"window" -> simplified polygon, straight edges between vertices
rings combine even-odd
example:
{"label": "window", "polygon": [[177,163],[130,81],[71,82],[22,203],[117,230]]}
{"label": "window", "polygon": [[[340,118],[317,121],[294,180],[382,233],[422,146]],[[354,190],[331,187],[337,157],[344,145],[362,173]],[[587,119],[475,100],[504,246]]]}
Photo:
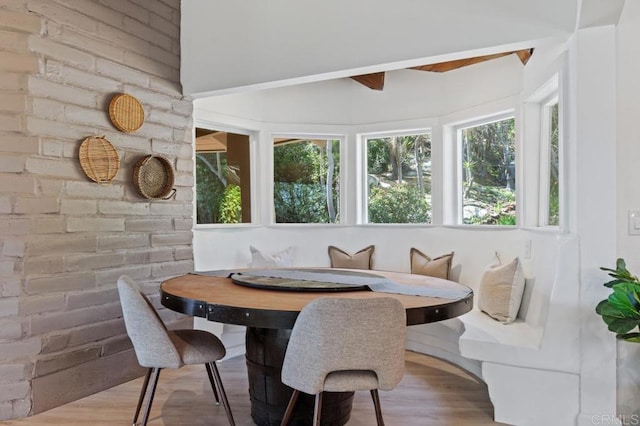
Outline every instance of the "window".
{"label": "window", "polygon": [[367,196],[367,223],[431,223],[431,135],[427,130],[419,133],[388,135],[370,136],[365,139]]}
{"label": "window", "polygon": [[548,168],[548,173],[546,173],[543,182],[545,189],[544,197],[542,201],[542,205],[546,206],[543,219],[543,224],[550,226],[559,226],[560,207],[559,204],[559,189],[560,185],[559,170],[559,106],[557,96],[542,106],[542,134],[543,138],[542,142],[543,152],[543,161],[547,161],[546,167],[542,166],[542,170]]}
{"label": "window", "polygon": [[195,155],[196,183],[196,208],[197,224],[251,223],[250,149],[249,136],[221,131],[200,128],[196,128]]}
{"label": "window", "polygon": [[339,223],[340,209],[340,141],[336,139],[322,139],[290,138],[281,137],[273,139],[274,149],[274,206],[276,223]]}
{"label": "window", "polygon": [[460,163],[462,180],[461,184],[462,202],[462,222],[466,224],[511,225],[516,225],[516,192],[515,139],[514,118],[510,117],[491,122],[485,122],[480,124],[458,129],[458,138],[461,150]]}

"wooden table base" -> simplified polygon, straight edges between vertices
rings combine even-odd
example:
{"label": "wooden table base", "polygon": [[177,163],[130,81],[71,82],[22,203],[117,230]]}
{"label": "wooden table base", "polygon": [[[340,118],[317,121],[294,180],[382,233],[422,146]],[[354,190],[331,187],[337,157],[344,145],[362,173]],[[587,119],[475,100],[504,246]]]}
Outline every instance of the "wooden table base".
{"label": "wooden table base", "polygon": [[[271,329],[251,327],[247,327],[246,334],[246,359],[248,374],[251,405],[251,414],[255,423],[260,426],[276,426],[280,424],[293,390],[281,382],[281,371],[285,353],[291,332],[291,329]],[[350,417],[354,392],[324,392],[321,420],[321,425],[341,426],[347,423]],[[296,403],[290,425],[300,426],[313,424],[314,396],[301,393]]]}

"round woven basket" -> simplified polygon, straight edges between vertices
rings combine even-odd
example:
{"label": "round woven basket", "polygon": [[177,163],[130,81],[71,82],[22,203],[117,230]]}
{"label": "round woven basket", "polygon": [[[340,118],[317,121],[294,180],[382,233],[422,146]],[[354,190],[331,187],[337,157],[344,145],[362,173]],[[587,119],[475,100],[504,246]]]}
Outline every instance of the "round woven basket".
{"label": "round woven basket", "polygon": [[116,94],[111,100],[109,106],[109,117],[116,128],[123,132],[128,133],[134,132],[140,128],[144,121],[144,110],[140,102],[133,96],[120,93],[122,94]]}
{"label": "round woven basket", "polygon": [[150,199],[168,199],[175,195],[175,189],[173,189],[174,181],[174,172],[171,164],[166,158],[159,156],[149,155],[140,159],[134,167],[133,176],[133,182],[136,189],[143,197]]}
{"label": "round woven basket", "polygon": [[81,144],[79,148],[79,161],[83,171],[90,179],[100,184],[109,184],[115,177],[119,169],[120,163],[118,153],[111,143],[103,136],[92,136],[86,138]]}

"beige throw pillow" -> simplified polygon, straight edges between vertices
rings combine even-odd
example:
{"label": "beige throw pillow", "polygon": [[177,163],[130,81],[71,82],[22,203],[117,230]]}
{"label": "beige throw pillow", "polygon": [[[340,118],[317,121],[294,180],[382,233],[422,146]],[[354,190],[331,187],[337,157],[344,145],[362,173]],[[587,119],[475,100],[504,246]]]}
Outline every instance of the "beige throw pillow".
{"label": "beige throw pillow", "polygon": [[334,246],[328,246],[328,252],[330,259],[332,268],[363,269],[372,269],[372,258],[375,248],[373,245],[366,247],[352,255]]}
{"label": "beige throw pillow", "polygon": [[505,324],[515,321],[521,302],[524,290],[525,282],[524,274],[519,259],[517,258],[507,264],[503,265],[499,264],[491,265],[485,270],[480,284],[479,291],[478,307],[483,311],[493,318]]}
{"label": "beige throw pillow", "polygon": [[433,259],[415,248],[411,248],[410,255],[411,273],[435,277],[450,280],[451,270],[451,266],[454,252],[437,257]]}

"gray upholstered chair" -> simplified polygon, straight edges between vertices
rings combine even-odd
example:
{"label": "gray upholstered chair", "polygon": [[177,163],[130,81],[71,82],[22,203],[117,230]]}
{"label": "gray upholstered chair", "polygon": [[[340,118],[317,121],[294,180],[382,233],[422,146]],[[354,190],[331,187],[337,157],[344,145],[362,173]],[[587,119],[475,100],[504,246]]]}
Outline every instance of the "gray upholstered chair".
{"label": "gray upholstered chair", "polygon": [[403,375],[406,333],[406,314],[402,302],[389,297],[366,299],[332,298],[319,298],[305,306],[296,320],[286,351],[281,376],[282,382],[294,389],[281,424],[286,425],[292,414],[299,392],[315,395],[314,426],[319,425],[323,391],[342,392],[370,390],[375,408],[378,425],[384,425],[377,389],[390,390],[396,387]]}
{"label": "gray upholstered chair", "polygon": [[146,426],[161,368],[179,368],[185,365],[204,364],[211,384],[216,401],[219,405],[218,389],[230,424],[235,424],[218,370],[215,362],[225,356],[226,350],[221,341],[214,335],[205,331],[188,329],[178,330],[168,330],[149,301],[130,277],[122,275],[118,280],[117,285],[122,307],[126,330],[133,344],[137,359],[140,365],[149,369],[142,387],[132,425],[136,424],[151,376],[153,375],[143,419],[141,424]]}

